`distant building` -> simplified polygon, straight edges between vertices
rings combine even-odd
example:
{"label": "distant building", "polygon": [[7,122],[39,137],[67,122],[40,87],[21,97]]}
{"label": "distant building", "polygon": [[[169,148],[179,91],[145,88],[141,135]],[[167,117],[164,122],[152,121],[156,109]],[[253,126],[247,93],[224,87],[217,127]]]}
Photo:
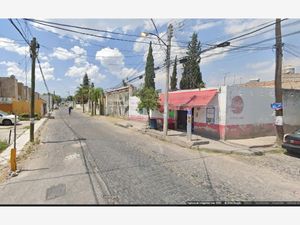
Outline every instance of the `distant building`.
{"label": "distant building", "polygon": [[18,84],[17,80],[13,74],[12,76],[8,77],[0,77],[0,97],[4,97],[9,98],[18,99]]}
{"label": "distant building", "polygon": [[[31,88],[29,88],[22,83],[17,81],[14,75],[8,77],[0,77],[0,110],[10,113],[22,114],[24,113],[29,114],[30,110],[30,104]],[[42,117],[45,113],[45,108],[46,102],[40,99],[40,94],[37,92],[35,92],[35,112]]]}
{"label": "distant building", "polygon": [[[289,89],[300,90],[300,73],[296,73],[294,68],[290,66],[288,66],[284,68],[282,72],[282,88],[285,89]],[[243,84],[240,84],[240,86],[245,87],[265,87],[274,88],[275,84],[275,82],[274,80],[268,81],[260,81],[259,77],[258,79],[252,79],[247,82]]]}
{"label": "distant building", "polygon": [[117,89],[109,90],[111,91],[106,91],[105,96],[105,113],[106,115],[129,118],[129,97],[132,96],[133,91],[134,87],[131,85],[123,87]]}

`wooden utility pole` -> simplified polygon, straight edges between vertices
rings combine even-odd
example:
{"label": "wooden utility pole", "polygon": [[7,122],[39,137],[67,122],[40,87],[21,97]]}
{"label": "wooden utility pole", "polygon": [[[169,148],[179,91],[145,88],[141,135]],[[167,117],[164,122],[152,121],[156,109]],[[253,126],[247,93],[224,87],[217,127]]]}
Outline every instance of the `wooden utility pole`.
{"label": "wooden utility pole", "polygon": [[30,48],[31,52],[32,63],[31,72],[31,101],[30,120],[30,142],[34,142],[34,130],[35,104],[35,70],[36,64],[35,66],[37,55],[37,51],[38,45],[36,41],[36,38],[34,37],[31,42]]}
{"label": "wooden utility pole", "polygon": [[[282,81],[281,77],[282,71],[282,48],[281,27],[281,19],[276,19],[275,31],[276,43],[276,58],[275,79],[275,102],[277,103],[281,103],[281,107],[282,105]],[[281,145],[283,141],[284,132],[283,127],[283,111],[282,106],[281,108],[276,110],[275,112],[276,118],[275,122],[277,138],[277,145]]]}

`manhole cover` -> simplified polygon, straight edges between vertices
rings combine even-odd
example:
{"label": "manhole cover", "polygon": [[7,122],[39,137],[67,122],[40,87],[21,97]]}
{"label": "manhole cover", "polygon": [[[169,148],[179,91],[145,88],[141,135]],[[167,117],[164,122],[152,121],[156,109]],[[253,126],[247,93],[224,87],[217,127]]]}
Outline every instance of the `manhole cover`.
{"label": "manhole cover", "polygon": [[57,185],[51,186],[51,187],[47,189],[46,194],[46,200],[49,200],[54,199],[58,197],[60,197],[66,194],[66,185],[64,184],[59,184]]}

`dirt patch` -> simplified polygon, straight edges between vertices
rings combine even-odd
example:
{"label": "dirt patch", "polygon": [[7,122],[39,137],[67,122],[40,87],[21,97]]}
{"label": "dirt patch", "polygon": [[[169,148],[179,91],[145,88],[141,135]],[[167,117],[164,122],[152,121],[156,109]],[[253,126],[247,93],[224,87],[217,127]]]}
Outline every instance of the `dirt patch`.
{"label": "dirt patch", "polygon": [[[46,126],[42,126],[35,134],[35,139],[33,143],[29,142],[23,147],[23,149],[17,157],[16,159],[17,163],[17,168],[20,169],[23,162],[37,150],[40,143],[41,134],[45,127]],[[10,171],[9,163],[8,165],[2,166],[0,168],[0,183],[1,183],[8,179],[8,175]]]}

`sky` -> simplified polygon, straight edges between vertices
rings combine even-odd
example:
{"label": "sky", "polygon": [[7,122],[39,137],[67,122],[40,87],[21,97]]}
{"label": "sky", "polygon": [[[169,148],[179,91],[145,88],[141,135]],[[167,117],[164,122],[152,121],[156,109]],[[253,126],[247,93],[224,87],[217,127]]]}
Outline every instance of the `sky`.
{"label": "sky", "polygon": [[[13,20],[25,35],[26,39],[30,41],[35,36],[39,44],[39,59],[49,90],[64,97],[75,92],[82,81],[83,76],[86,72],[96,87],[107,89],[115,87],[124,80],[143,74],[150,40],[153,44],[153,53],[155,67],[164,65],[166,47],[154,36],[141,37],[141,32],[148,32],[157,34],[163,41],[167,43],[167,26],[172,23],[174,30],[171,45],[171,60],[185,56],[188,44],[194,31],[198,36],[202,51],[212,46],[272,23],[276,19],[206,19],[172,18],[168,19],[153,18],[157,31],[150,19],[62,19],[46,18],[41,20],[104,30],[116,33],[99,32],[69,28],[75,30],[103,36],[103,38],[63,31],[52,27],[48,27],[21,19]],[[258,78],[263,81],[274,79],[275,63],[275,25],[266,28],[247,36],[230,41],[230,46],[207,51],[201,55],[200,68],[206,87],[215,87],[226,84],[228,85],[242,83]],[[8,19],[2,18],[0,22],[0,77],[14,75],[19,81],[30,87],[31,63],[28,46],[21,36],[13,26]],[[300,19],[288,19],[281,22],[284,47],[283,58],[283,66],[291,65],[296,68],[296,72],[300,72]],[[166,72],[165,68],[156,71],[156,88],[164,90]],[[36,90],[41,93],[45,93],[46,89],[38,67],[36,67]],[[178,88],[183,67],[180,63],[177,67],[178,81]],[[131,83],[136,86],[142,85],[143,79]]]}

